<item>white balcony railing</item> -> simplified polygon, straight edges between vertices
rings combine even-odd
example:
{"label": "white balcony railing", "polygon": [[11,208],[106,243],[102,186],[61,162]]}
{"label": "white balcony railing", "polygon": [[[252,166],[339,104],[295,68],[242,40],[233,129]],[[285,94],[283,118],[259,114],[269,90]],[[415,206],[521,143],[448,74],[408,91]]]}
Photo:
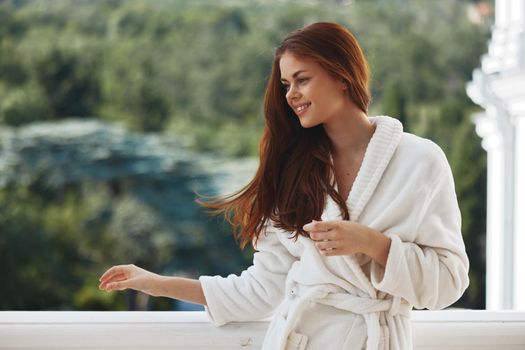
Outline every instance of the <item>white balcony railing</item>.
{"label": "white balcony railing", "polygon": [[[210,324],[204,312],[12,312],[0,312],[0,349],[163,349],[211,349],[215,350],[250,349],[259,349],[267,326],[267,321],[236,323],[217,328]],[[444,310],[440,311],[421,311],[413,310],[412,315],[415,350],[503,349],[508,350],[525,349],[525,311]]]}

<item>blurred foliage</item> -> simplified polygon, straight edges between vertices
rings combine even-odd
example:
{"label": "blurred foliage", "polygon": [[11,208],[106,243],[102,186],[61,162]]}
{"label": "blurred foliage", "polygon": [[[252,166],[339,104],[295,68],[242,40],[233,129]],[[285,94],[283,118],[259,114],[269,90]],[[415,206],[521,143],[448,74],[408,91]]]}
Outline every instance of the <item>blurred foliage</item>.
{"label": "blurred foliage", "polygon": [[[475,1],[384,0],[330,1],[220,1],[160,0],[156,1],[0,0],[0,125],[19,127],[37,121],[90,117],[121,124],[131,131],[153,133],[184,139],[190,149],[229,157],[256,156],[263,123],[261,104],[274,48],[289,31],[313,21],[336,21],[349,27],[360,41],[371,66],[373,103],[369,114],[387,114],[402,120],[406,130],[434,140],[447,152],[455,177],[457,193],[463,217],[463,231],[471,263],[471,286],[456,307],[484,308],[484,252],[486,193],[486,157],[469,116],[476,108],[465,95],[465,85],[486,49],[491,20],[475,23],[468,20],[466,9],[475,5]],[[118,296],[96,291],[96,278],[105,266],[115,263],[139,261],[150,268],[163,269],[156,258],[170,255],[170,245],[154,244],[140,258],[137,251],[146,241],[127,247],[121,244],[129,232],[122,232],[120,239],[107,224],[86,225],[96,213],[104,213],[103,207],[125,208],[114,217],[125,223],[141,214],[146,222],[149,209],[140,201],[121,201],[123,197],[111,195],[113,186],[76,183],[54,192],[36,182],[23,186],[4,186],[0,192],[0,269],[9,281],[0,291],[0,309],[123,309],[127,307]],[[239,272],[250,259],[250,251],[239,252],[228,261],[222,250],[177,252],[177,260],[188,262],[168,272],[187,271],[188,275],[212,272],[191,270],[197,259],[206,259],[215,273]],[[230,229],[221,222],[211,218],[210,227],[221,227],[206,236],[217,245],[231,245]],[[158,305],[147,304],[149,309],[161,309],[170,304],[160,300]],[[162,239],[162,235],[142,233],[142,239]]]}

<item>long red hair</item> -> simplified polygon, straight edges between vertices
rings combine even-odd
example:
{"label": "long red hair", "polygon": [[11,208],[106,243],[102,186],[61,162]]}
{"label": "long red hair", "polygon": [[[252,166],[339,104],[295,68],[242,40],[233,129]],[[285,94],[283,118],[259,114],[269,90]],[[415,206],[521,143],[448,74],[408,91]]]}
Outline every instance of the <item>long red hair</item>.
{"label": "long red hair", "polygon": [[265,125],[259,146],[260,162],[255,176],[247,185],[238,191],[223,197],[213,197],[209,202],[197,199],[197,203],[209,209],[213,214],[223,214],[232,225],[235,239],[243,249],[247,243],[256,242],[267,221],[271,220],[275,227],[293,232],[292,238],[297,239],[299,235],[308,236],[302,227],[313,220],[320,220],[326,203],[326,195],[330,195],[340,208],[345,220],[349,220],[349,214],[345,201],[335,189],[334,171],[330,155],[333,151],[331,143],[322,125],[309,128],[303,128],[294,112],[289,106],[285,97],[286,91],[280,80],[279,60],[285,52],[301,57],[314,59],[335,78],[343,80],[347,85],[348,97],[366,114],[371,98],[368,87],[369,77],[368,66],[358,42],[349,30],[339,24],[321,22],[309,25],[290,33],[276,49],[271,73],[265,93],[264,104]]}

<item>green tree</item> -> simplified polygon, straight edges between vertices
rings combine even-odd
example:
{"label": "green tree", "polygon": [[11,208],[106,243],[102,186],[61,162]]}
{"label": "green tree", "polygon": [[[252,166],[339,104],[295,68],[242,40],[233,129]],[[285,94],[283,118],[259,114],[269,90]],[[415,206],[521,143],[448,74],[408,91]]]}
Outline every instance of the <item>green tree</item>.
{"label": "green tree", "polygon": [[101,98],[97,73],[97,63],[94,57],[85,56],[81,56],[77,54],[68,53],[58,49],[54,49],[45,57],[39,61],[36,65],[35,73],[37,81],[43,90],[45,97],[49,104],[51,117],[60,119],[74,116],[79,117],[91,116],[95,114],[96,107]]}
{"label": "green tree", "polygon": [[402,122],[405,132],[410,130],[407,117],[406,104],[406,99],[402,91],[398,87],[396,83],[390,82],[385,90],[384,94],[381,99],[381,105],[383,113],[398,119]]}

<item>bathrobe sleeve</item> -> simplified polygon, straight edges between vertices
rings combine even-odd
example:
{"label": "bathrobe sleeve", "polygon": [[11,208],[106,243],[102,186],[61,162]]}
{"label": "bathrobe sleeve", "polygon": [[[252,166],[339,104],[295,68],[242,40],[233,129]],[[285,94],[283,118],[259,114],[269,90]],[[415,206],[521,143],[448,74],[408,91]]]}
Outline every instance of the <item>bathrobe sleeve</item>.
{"label": "bathrobe sleeve", "polygon": [[401,235],[387,234],[392,240],[387,262],[385,268],[373,261],[371,268],[371,280],[374,287],[389,294],[403,298],[418,309],[426,308],[432,310],[442,309],[452,304],[459,299],[469,284],[468,272],[469,268],[469,263],[461,233],[461,216],[457,201],[452,173],[446,158],[443,153],[440,160],[441,165],[439,175],[428,182],[424,189],[425,194],[418,206],[422,205],[419,223],[415,227],[414,240],[408,241],[402,239]]}
{"label": "bathrobe sleeve", "polygon": [[277,307],[284,297],[285,280],[292,264],[296,259],[288,251],[279,240],[277,236],[277,229],[268,223],[262,232],[254,248],[256,249],[253,259],[253,264],[238,276],[233,274],[226,277],[216,276],[201,276],[199,280],[202,286],[207,305],[205,310],[211,321],[216,326],[220,326],[233,321],[248,321],[255,320],[270,316],[271,312]]}

